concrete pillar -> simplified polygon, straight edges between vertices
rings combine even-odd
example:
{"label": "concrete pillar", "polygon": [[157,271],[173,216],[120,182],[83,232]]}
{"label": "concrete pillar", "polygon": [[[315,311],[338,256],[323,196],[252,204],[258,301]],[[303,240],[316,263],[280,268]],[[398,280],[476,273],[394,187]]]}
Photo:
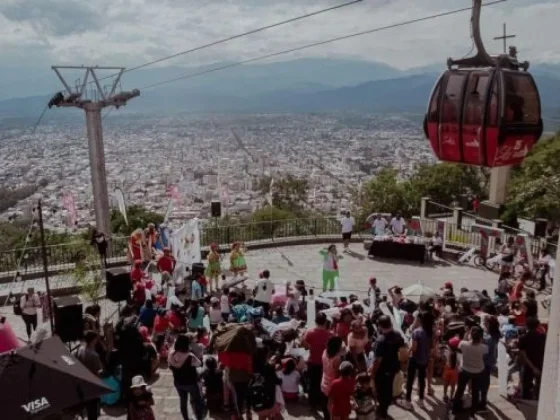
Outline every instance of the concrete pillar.
{"label": "concrete pillar", "polygon": [[489,190],[489,201],[494,204],[502,205],[505,204],[507,196],[507,185],[509,180],[510,174],[510,167],[497,167],[491,169],[490,185]]}
{"label": "concrete pillar", "polygon": [[[557,252],[556,259],[556,266],[554,272],[555,277],[552,289],[551,304],[547,336],[543,369],[541,375],[541,381],[537,419],[544,420],[560,419],[560,381],[559,379],[560,371],[559,367],[560,345],[559,335],[560,331],[560,252]],[[560,240],[558,245],[560,249]]]}
{"label": "concrete pillar", "polygon": [[101,105],[92,102],[84,105],[84,109],[86,113],[86,120],[89,152],[89,156],[94,204],[96,223],[97,230],[110,237],[112,232],[111,231],[108,189],[106,175],[104,146],[101,113]]}
{"label": "concrete pillar", "polygon": [[427,212],[429,197],[422,197],[421,200],[421,204],[420,217],[422,220],[427,219]]}
{"label": "concrete pillar", "polygon": [[463,208],[459,207],[454,207],[453,210],[453,223],[456,227],[456,228],[460,230],[461,229],[462,221],[462,216]]}

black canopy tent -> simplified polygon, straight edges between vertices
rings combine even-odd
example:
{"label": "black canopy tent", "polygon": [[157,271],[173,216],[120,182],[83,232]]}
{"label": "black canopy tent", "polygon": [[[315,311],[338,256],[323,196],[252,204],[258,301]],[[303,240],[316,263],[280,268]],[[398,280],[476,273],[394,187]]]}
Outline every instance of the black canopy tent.
{"label": "black canopy tent", "polygon": [[0,403],[1,417],[6,419],[15,420],[41,419],[52,414],[58,414],[66,409],[97,398],[104,394],[112,391],[97,377],[87,369],[84,365],[71,355],[61,340],[56,336],[0,356]]}

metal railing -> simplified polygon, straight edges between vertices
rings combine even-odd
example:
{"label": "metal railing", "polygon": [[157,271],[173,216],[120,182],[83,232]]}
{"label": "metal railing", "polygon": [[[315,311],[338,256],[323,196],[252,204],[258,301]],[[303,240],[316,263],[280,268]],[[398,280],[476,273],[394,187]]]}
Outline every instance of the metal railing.
{"label": "metal railing", "polygon": [[[315,218],[277,220],[222,226],[215,226],[210,222],[202,223],[201,228],[201,246],[206,247],[213,243],[223,246],[228,246],[237,241],[249,243],[263,241],[272,241],[295,237],[301,238],[334,235],[340,234],[340,224],[335,217],[317,217]],[[42,272],[42,251],[40,247],[23,248],[0,252],[0,274],[5,275],[15,274],[18,267],[18,262],[23,253],[22,263],[18,270],[23,274]],[[56,267],[60,269],[68,268],[83,258],[84,246],[89,246],[83,240],[56,245],[50,245],[46,247],[48,263],[49,267]],[[128,237],[112,237],[111,244],[107,257],[108,262],[117,262],[126,259],[128,251]]]}

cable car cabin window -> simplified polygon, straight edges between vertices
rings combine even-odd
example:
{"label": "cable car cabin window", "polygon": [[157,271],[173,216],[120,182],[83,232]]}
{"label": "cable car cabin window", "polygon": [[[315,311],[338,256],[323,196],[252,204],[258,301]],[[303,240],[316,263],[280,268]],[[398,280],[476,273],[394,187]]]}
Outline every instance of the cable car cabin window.
{"label": "cable car cabin window", "polygon": [[538,124],[540,120],[540,108],[538,94],[533,79],[529,74],[516,72],[504,72],[505,98],[505,109],[504,118],[506,123],[523,124]]}
{"label": "cable car cabin window", "polygon": [[471,74],[465,94],[464,125],[475,125],[477,126],[482,125],[488,85],[490,75],[481,73],[471,73]]}
{"label": "cable car cabin window", "polygon": [[443,77],[438,82],[436,88],[435,88],[431,99],[428,116],[428,122],[435,123],[439,123],[439,108],[441,88]]}
{"label": "cable car cabin window", "polygon": [[442,114],[441,123],[458,123],[461,109],[463,85],[466,77],[466,73],[462,73],[458,74],[450,74],[448,79],[442,104]]}
{"label": "cable car cabin window", "polygon": [[492,85],[491,94],[489,105],[487,124],[488,127],[497,127],[498,123],[499,111],[499,87],[498,78],[494,78]]}

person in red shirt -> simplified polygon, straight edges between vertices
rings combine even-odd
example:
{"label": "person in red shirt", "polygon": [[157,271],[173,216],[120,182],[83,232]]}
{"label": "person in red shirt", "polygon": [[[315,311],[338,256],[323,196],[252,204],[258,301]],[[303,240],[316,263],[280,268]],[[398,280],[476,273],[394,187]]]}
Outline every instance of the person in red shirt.
{"label": "person in red shirt", "polygon": [[521,300],[524,288],[524,281],[532,275],[532,273],[528,272],[524,272],[521,278],[517,279],[512,288],[510,292],[510,297],[509,295],[510,302]]}
{"label": "person in red shirt", "polygon": [[185,326],[186,326],[186,322],[185,317],[181,314],[178,306],[174,305],[173,304],[170,311],[168,311],[168,316],[170,324],[173,324],[169,327],[172,327],[174,331],[183,331]]}
{"label": "person in red shirt", "polygon": [[351,311],[347,308],[343,308],[341,312],[339,321],[335,324],[335,335],[339,336],[346,343],[348,335],[350,333],[350,329],[353,318]]}
{"label": "person in red shirt", "polygon": [[331,420],[347,420],[352,412],[351,400],[356,387],[356,382],[354,376],[355,372],[354,368],[350,362],[346,361],[341,363],[339,369],[340,377],[334,380],[333,380],[330,391],[328,396],[329,400],[329,411],[331,416]]}
{"label": "person in red shirt", "polygon": [[175,268],[176,262],[175,258],[171,254],[170,250],[167,246],[163,249],[164,255],[158,260],[157,265],[157,267],[160,273],[167,272],[171,274],[172,274]]}
{"label": "person in red shirt", "polygon": [[142,261],[140,260],[135,260],[132,268],[130,274],[130,278],[133,285],[134,285],[142,280],[144,275],[144,272],[141,267],[142,265]]}
{"label": "person in red shirt", "polygon": [[167,299],[164,294],[163,291],[158,291],[155,297],[155,302],[157,307],[160,308],[164,308],[166,307]]}
{"label": "person in red shirt", "polygon": [[146,300],[146,288],[143,282],[136,282],[133,293],[133,298],[134,304],[138,307],[139,307],[143,306]]}
{"label": "person in red shirt", "polygon": [[324,313],[318,313],[315,320],[316,327],[309,329],[305,334],[303,338],[303,346],[309,350],[309,357],[307,361],[308,385],[308,397],[310,405],[315,408],[319,408],[321,401],[322,395],[320,387],[323,372],[322,361],[322,355],[326,348],[327,342],[333,335],[327,328],[328,319]]}
{"label": "person in red shirt", "polygon": [[165,334],[170,326],[169,311],[163,310],[159,310],[154,322],[154,328],[153,330],[155,335]]}
{"label": "person in red shirt", "polygon": [[336,305],[336,307],[340,308],[344,308],[348,306],[348,298],[344,296],[342,296],[338,299],[339,301]]}

